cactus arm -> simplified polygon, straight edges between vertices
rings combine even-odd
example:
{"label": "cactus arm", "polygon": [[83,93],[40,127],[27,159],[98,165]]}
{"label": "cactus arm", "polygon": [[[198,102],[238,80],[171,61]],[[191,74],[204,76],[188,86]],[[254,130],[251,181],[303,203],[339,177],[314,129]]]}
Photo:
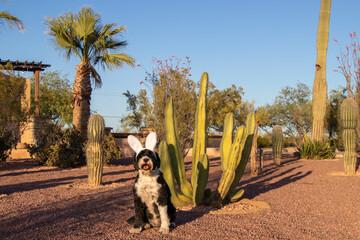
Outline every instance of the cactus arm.
{"label": "cactus arm", "polygon": [[178,135],[173,100],[171,99],[166,103],[165,119],[166,137],[170,155],[171,161],[171,165],[173,170],[173,174],[181,190],[184,195],[190,198],[192,197],[192,189],[190,184],[186,178],[186,174],[185,170],[184,161],[182,153],[180,146]]}
{"label": "cactus arm", "polygon": [[223,136],[221,142],[220,149],[221,161],[221,165],[222,171],[224,171],[228,168],[228,164],[231,150],[232,144],[233,124],[233,114],[231,113],[227,113],[224,122],[224,127]]}
{"label": "cactus arm", "polygon": [[194,185],[196,185],[196,175],[198,163],[200,159],[201,155],[206,154],[207,140],[207,113],[206,115],[207,107],[207,101],[206,99],[208,83],[208,75],[205,71],[202,75],[200,85],[200,90],[198,102],[196,111],[195,122],[195,127],[194,138],[192,164],[191,180],[191,184],[194,192]]}
{"label": "cactus arm", "polygon": [[255,127],[255,115],[254,113],[250,113],[247,117],[246,128],[246,140],[242,142],[242,150],[241,154],[239,154],[240,159],[236,169],[235,172],[236,173],[233,181],[229,190],[229,194],[230,193],[235,189],[241,178],[245,169],[247,163],[250,155],[253,142],[253,139]]}
{"label": "cactus arm", "polygon": [[229,196],[230,202],[235,202],[239,200],[243,195],[244,193],[244,189],[240,189],[240,190],[232,192]]}
{"label": "cactus arm", "polygon": [[199,205],[203,203],[204,194],[209,174],[209,158],[206,154],[202,154],[200,158],[197,168],[196,179],[195,185],[193,185],[193,202],[197,205]]}
{"label": "cactus arm", "polygon": [[240,155],[242,150],[241,147],[241,141],[245,141],[244,138],[245,128],[244,126],[240,126],[237,130],[235,136],[234,142],[232,145],[232,147],[229,161],[228,168],[223,172],[216,191],[213,197],[213,205],[216,207],[220,207],[222,202],[225,198],[228,193],[232,183],[233,183],[235,176],[235,170],[237,166],[237,165],[236,161],[241,158],[239,158],[239,153]]}
{"label": "cactus arm", "polygon": [[103,168],[104,157],[104,153],[102,145],[102,141],[104,133],[105,124],[102,116],[98,114],[95,114],[90,117],[88,124],[88,142],[86,146],[86,154],[88,173],[88,181],[90,185],[97,186],[101,185]]}
{"label": "cactus arm", "polygon": [[171,199],[172,203],[176,206],[186,206],[192,204],[192,199],[189,198],[177,192],[176,188],[176,184],[174,178],[172,167],[170,154],[169,152],[167,143],[165,141],[161,141],[159,145],[159,154],[161,161],[160,169],[164,176],[165,180],[169,187],[171,194]]}

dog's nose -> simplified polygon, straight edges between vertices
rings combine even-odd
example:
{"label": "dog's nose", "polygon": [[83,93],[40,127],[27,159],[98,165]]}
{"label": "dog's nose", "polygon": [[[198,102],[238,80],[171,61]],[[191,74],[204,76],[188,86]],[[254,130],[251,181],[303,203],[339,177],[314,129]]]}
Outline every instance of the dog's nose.
{"label": "dog's nose", "polygon": [[144,158],[143,160],[146,164],[149,160],[148,158]]}

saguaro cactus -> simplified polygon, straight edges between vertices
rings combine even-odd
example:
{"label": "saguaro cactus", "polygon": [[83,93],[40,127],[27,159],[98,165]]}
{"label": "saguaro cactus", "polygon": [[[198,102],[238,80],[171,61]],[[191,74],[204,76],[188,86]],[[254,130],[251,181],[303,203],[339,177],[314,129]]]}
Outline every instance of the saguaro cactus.
{"label": "saguaro cactus", "polygon": [[343,131],[342,136],[343,138],[345,151],[344,156],[344,169],[345,173],[350,175],[355,174],[357,157],[356,154],[356,145],[357,141],[356,128],[358,120],[358,106],[356,102],[353,98],[348,98],[343,101],[341,108],[341,120]]}
{"label": "saguaro cactus", "polygon": [[276,166],[280,166],[281,164],[282,147],[283,143],[283,136],[282,129],[280,125],[275,125],[277,126],[274,126],[272,134],[272,146],[273,152],[274,162]]}
{"label": "saguaro cactus", "polygon": [[102,140],[103,138],[105,125],[103,117],[99,114],[95,114],[90,117],[88,124],[88,142],[86,146],[86,155],[88,171],[88,180],[90,185],[97,186],[101,185],[103,167],[103,163],[104,153],[102,145]]}
{"label": "saguaro cactus", "polygon": [[327,91],[326,68],[326,59],[328,44],[329,30],[330,12],[331,4],[331,0],[321,0],[321,6],[320,10],[318,30],[317,35],[317,55],[315,77],[313,87],[313,118],[312,139],[318,141],[322,141],[323,139],[324,120],[326,111],[327,97]]}

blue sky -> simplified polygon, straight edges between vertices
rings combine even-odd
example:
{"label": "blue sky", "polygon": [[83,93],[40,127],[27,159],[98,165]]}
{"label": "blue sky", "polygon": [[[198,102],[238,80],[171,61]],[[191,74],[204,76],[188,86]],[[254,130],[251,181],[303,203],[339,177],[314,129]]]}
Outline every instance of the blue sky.
{"label": "blue sky", "polygon": [[[22,20],[26,28],[24,33],[2,28],[0,34],[0,59],[42,61],[51,65],[50,70],[59,70],[73,81],[75,74],[75,66],[80,61],[74,58],[68,62],[51,44],[49,36],[45,34],[44,17],[55,17],[69,11],[77,11],[84,6],[91,6],[101,16],[104,23],[115,23],[128,27],[123,39],[129,41],[125,52],[150,71],[153,66],[151,62],[152,56],[163,60],[174,55],[180,58],[191,57],[192,79],[199,82],[201,74],[206,70],[217,88],[223,89],[233,84],[244,87],[245,99],[255,102],[256,106],[271,104],[281,89],[288,85],[294,87],[297,82],[302,82],[312,87],[315,72],[316,52],[316,37],[320,7],[320,0],[254,0],[219,1],[185,0],[181,1],[161,0],[142,0],[124,1],[118,0],[94,1],[66,0],[62,1],[42,0],[31,1],[21,0],[0,1],[0,11],[8,11]],[[120,95],[127,90],[136,93],[141,87],[140,82],[144,80],[145,74],[142,68],[125,67],[112,72],[104,72],[99,68],[103,83],[102,88],[93,91],[91,109],[105,116],[106,125],[116,129],[119,124],[118,117],[126,113],[126,98]],[[338,65],[336,58],[339,54],[339,46],[333,41],[334,37],[344,46],[350,42],[349,33],[355,31],[360,32],[360,1],[356,0],[332,1],[328,55],[327,76],[329,90],[345,84],[345,79],[340,73],[332,72]]]}

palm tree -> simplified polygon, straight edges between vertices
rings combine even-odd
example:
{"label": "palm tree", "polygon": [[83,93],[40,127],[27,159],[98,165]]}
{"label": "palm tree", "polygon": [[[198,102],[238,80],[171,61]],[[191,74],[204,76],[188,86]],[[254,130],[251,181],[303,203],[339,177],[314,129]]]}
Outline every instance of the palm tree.
{"label": "palm tree", "polygon": [[0,14],[0,25],[4,25],[5,21],[6,22],[8,26],[12,29],[14,28],[14,25],[16,25],[19,31],[23,31],[25,29],[21,20],[10,14],[6,11],[1,11]]}
{"label": "palm tree", "polygon": [[116,39],[126,31],[125,26],[117,26],[115,23],[102,25],[100,16],[93,11],[90,7],[84,7],[77,13],[67,13],[55,18],[50,17],[45,19],[46,23],[49,28],[48,34],[51,35],[55,47],[64,52],[67,59],[74,55],[80,58],[80,64],[75,67],[76,74],[73,86],[73,98],[72,102],[73,112],[73,126],[80,131],[83,136],[86,136],[88,119],[90,115],[90,104],[92,88],[90,79],[93,80],[94,87],[101,87],[102,83],[101,78],[93,66],[100,64],[105,69],[112,70],[127,64],[134,68],[135,64],[135,59],[123,53],[110,53],[121,49],[127,45],[127,41],[120,41]]}

